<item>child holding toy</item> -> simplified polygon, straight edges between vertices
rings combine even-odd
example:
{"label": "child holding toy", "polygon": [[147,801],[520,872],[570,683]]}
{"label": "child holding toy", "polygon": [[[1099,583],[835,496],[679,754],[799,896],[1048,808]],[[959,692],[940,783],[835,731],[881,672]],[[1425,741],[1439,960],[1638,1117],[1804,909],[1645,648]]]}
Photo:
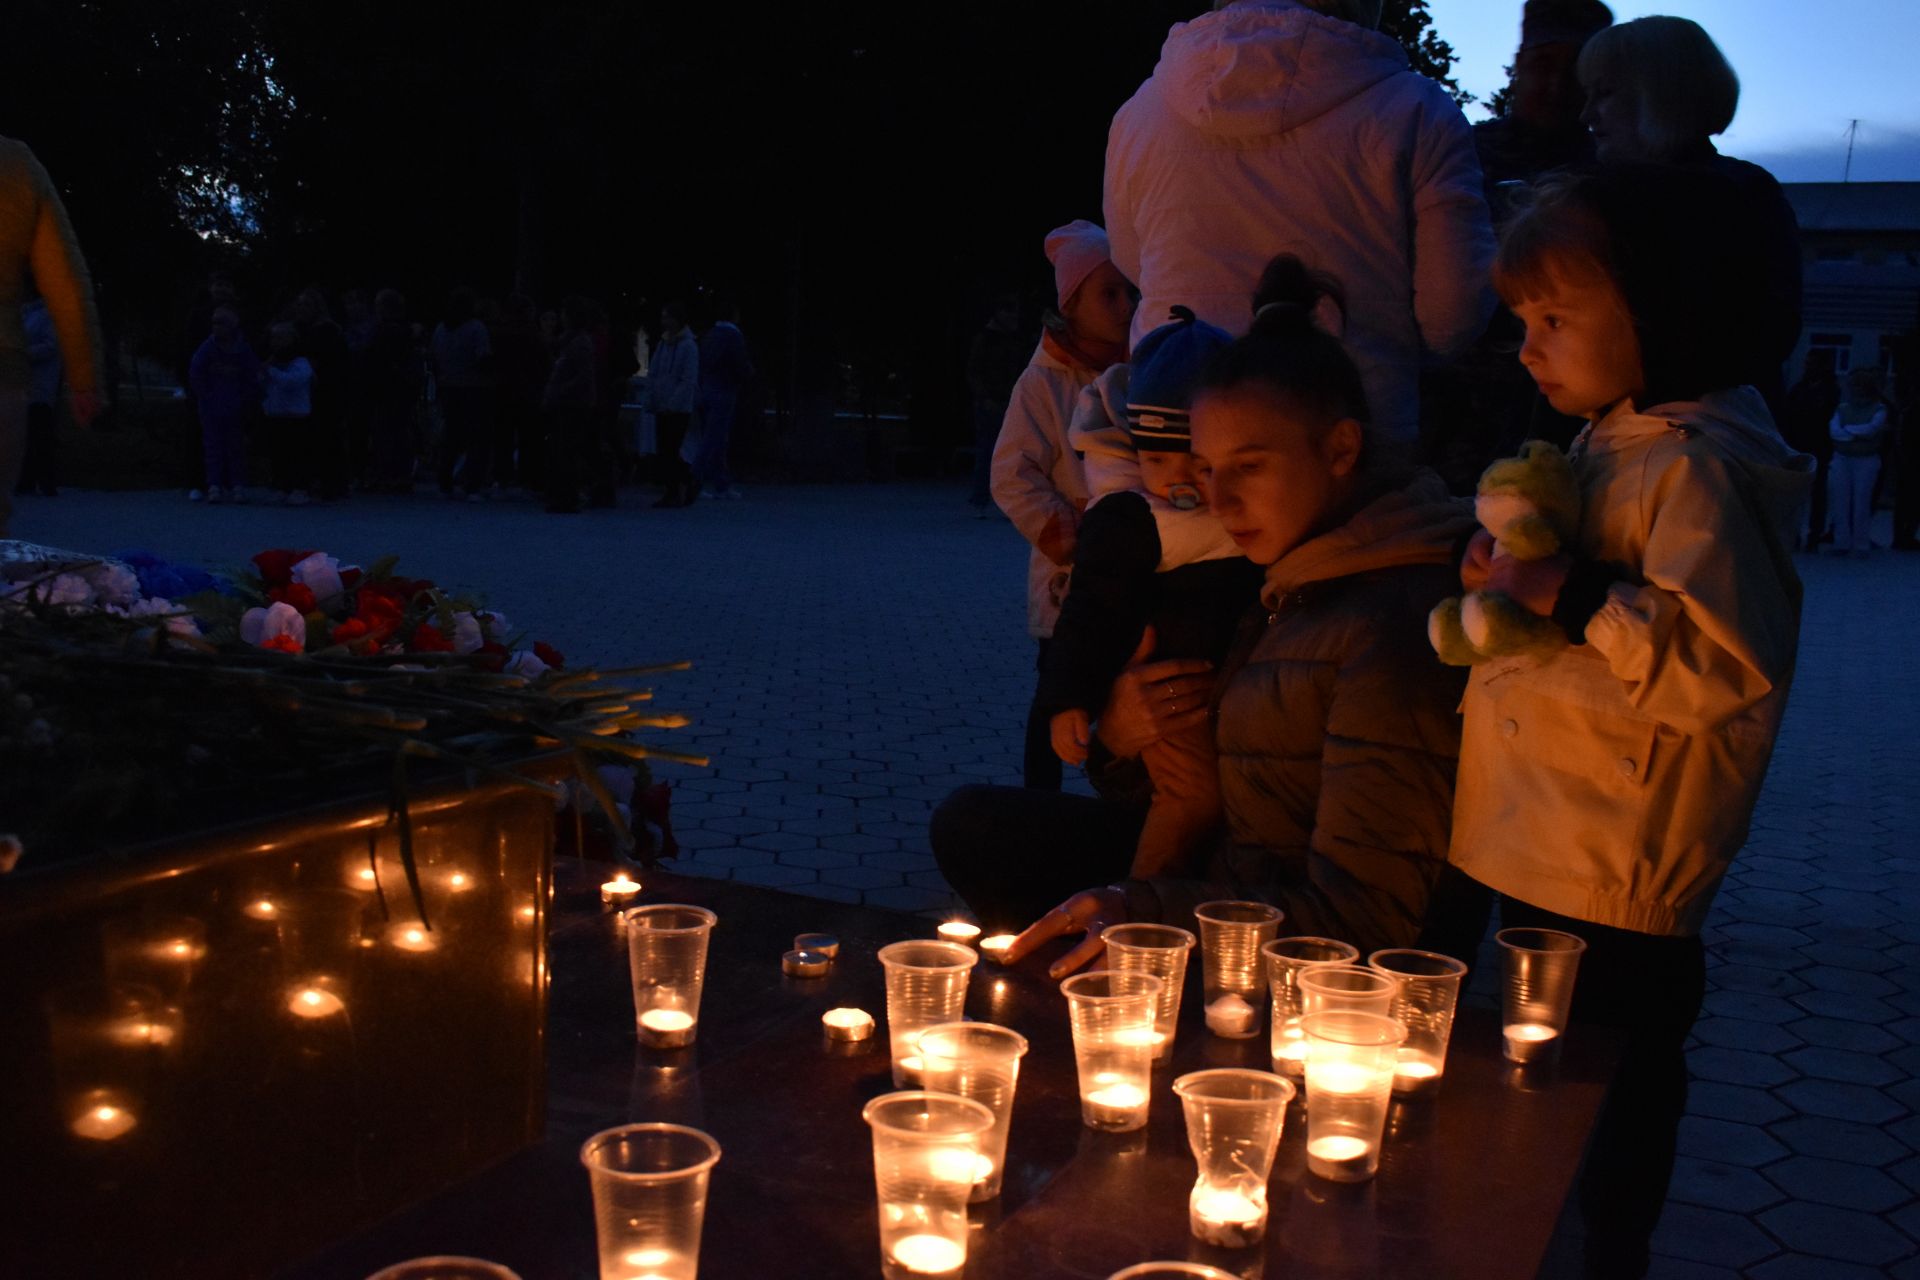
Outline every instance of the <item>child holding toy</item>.
{"label": "child holding toy", "polygon": [[1789,553],[1814,461],[1783,443],[1760,395],[1735,372],[1751,363],[1739,317],[1751,312],[1752,275],[1737,237],[1739,193],[1717,175],[1633,165],[1553,186],[1507,229],[1494,270],[1500,294],[1527,328],[1520,359],[1554,409],[1590,420],[1570,452],[1581,511],[1567,551],[1545,557],[1491,556],[1492,534],[1478,533],[1461,568],[1465,587],[1498,593],[1559,626],[1560,638],[1476,664],[1467,695],[1450,856],[1453,866],[1499,895],[1504,924],[1561,928],[1584,938],[1573,1019],[1621,1030],[1625,1053],[1582,1178],[1589,1275],[1641,1276],[1666,1192],[1688,1083],[1683,1048],[1704,996],[1704,950],[1698,933],[1729,863],[1744,842],[1794,674],[1802,590]]}

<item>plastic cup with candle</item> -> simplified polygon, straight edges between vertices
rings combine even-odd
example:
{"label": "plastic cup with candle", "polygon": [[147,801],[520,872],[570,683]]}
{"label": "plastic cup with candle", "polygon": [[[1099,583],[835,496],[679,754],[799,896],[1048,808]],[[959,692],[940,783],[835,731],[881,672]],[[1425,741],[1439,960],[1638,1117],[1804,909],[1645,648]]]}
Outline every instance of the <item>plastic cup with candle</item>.
{"label": "plastic cup with candle", "polygon": [[1307,1014],[1302,1023],[1308,1047],[1305,1075],[1308,1125],[1307,1152],[1309,1172],[1333,1181],[1356,1182],[1370,1179],[1377,1171],[1400,1046],[1407,1035],[1403,1026],[1382,1014],[1348,1011],[1327,1011]]}
{"label": "plastic cup with candle", "polygon": [[1151,973],[1163,981],[1163,989],[1156,1003],[1154,1029],[1157,1040],[1154,1057],[1157,1062],[1171,1057],[1190,950],[1197,942],[1193,934],[1183,929],[1159,924],[1131,923],[1107,927],[1102,934],[1109,966],[1113,970]]}
{"label": "plastic cup with candle", "polygon": [[1387,949],[1374,952],[1369,958],[1369,967],[1391,979],[1398,987],[1390,1014],[1407,1029],[1407,1038],[1400,1049],[1393,1091],[1404,1096],[1422,1096],[1437,1091],[1443,1077],[1448,1047],[1459,991],[1468,968],[1464,963],[1439,953],[1410,949]]}
{"label": "plastic cup with candle", "polygon": [[1372,969],[1354,964],[1317,965],[1300,974],[1297,980],[1305,1016],[1328,1011],[1364,1012],[1390,1017],[1398,988],[1392,978]]}
{"label": "plastic cup with candle", "polygon": [[1282,1133],[1286,1109],[1296,1092],[1292,1083],[1275,1074],[1255,1070],[1216,1069],[1181,1076],[1172,1086],[1182,1101],[1189,1143],[1198,1167],[1198,1178],[1189,1197],[1190,1229],[1196,1238],[1219,1247],[1238,1248],[1257,1243],[1264,1234],[1268,1219],[1267,1182]]}
{"label": "plastic cup with candle", "polygon": [[1271,995],[1271,1052],[1275,1070],[1295,1079],[1303,1074],[1305,1059],[1305,1038],[1299,1022],[1305,1011],[1298,978],[1307,969],[1322,965],[1350,964],[1359,958],[1358,950],[1345,942],[1323,937],[1299,936],[1266,942],[1261,949]]}
{"label": "plastic cup with candle", "polygon": [[994,1126],[980,1138],[979,1173],[969,1200],[976,1203],[992,1199],[1000,1194],[1014,1097],[1017,1089],[1020,1061],[1029,1048],[1026,1039],[1010,1029],[989,1023],[957,1022],[933,1026],[919,1035],[919,1050],[926,1089],[969,1098],[987,1107],[994,1115]]}
{"label": "plastic cup with candle", "polygon": [[449,1255],[416,1258],[393,1264],[370,1276],[366,1280],[520,1280],[519,1274],[502,1265],[478,1258]]}
{"label": "plastic cup with candle", "polygon": [[970,973],[978,959],[973,949],[957,943],[932,940],[913,940],[891,944],[877,952],[885,974],[887,1012],[893,1080],[896,1086],[919,1085],[920,1060],[916,1049],[919,1034],[931,1026],[961,1020]]}
{"label": "plastic cup with candle", "polygon": [[924,1091],[885,1094],[868,1103],[862,1113],[872,1131],[882,1274],[890,1280],[923,1280],[927,1277],[958,1277],[966,1264],[968,1239],[967,1204],[977,1184],[982,1143],[995,1124],[994,1113],[982,1103],[952,1094]]}
{"label": "plastic cup with candle", "polygon": [[1275,936],[1283,914],[1270,904],[1251,901],[1213,901],[1194,909],[1200,930],[1204,997],[1209,1030],[1228,1038],[1249,1038],[1259,1033],[1260,1007],[1268,984],[1261,956],[1261,946]]}
{"label": "plastic cup with candle", "polygon": [[1206,1264],[1182,1261],[1149,1261],[1132,1265],[1112,1274],[1107,1280],[1239,1280],[1230,1273]]}
{"label": "plastic cup with candle", "polygon": [[1587,943],[1575,935],[1557,930],[1534,928],[1508,928],[1495,934],[1503,954],[1502,1020],[1505,1058],[1520,1065],[1546,1064],[1557,1059],[1561,1035],[1566,1027],[1580,960]]}
{"label": "plastic cup with candle", "polygon": [[1068,1000],[1084,1124],[1099,1131],[1124,1132],[1141,1128],[1147,1123],[1152,1063],[1157,1041],[1154,1030],[1155,1008],[1164,985],[1160,977],[1137,971],[1101,970],[1072,976],[1060,984]]}
{"label": "plastic cup with candle", "polygon": [[630,909],[621,916],[625,923],[638,1039],[646,1047],[661,1049],[678,1048],[692,1044],[696,1038],[709,938],[717,917],[705,908],[680,904],[658,904]]}
{"label": "plastic cup with candle", "polygon": [[722,1153],[718,1144],[703,1131],[678,1125],[651,1123],[620,1126],[594,1135],[582,1147],[580,1157],[589,1174],[594,1207],[600,1280],[696,1280],[710,1172]]}
{"label": "plastic cup with candle", "polygon": [[600,895],[602,903],[618,909],[627,908],[635,901],[642,890],[642,885],[624,872],[620,872],[600,885]]}

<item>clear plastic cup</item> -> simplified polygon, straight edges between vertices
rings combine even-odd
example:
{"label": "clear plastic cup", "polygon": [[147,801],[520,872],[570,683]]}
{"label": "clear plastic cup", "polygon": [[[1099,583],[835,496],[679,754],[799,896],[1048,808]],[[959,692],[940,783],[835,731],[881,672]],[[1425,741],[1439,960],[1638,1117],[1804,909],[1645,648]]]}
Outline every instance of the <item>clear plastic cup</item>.
{"label": "clear plastic cup", "polygon": [[393,1264],[370,1276],[366,1280],[520,1280],[519,1274],[504,1266],[479,1258],[446,1255],[416,1258]]}
{"label": "clear plastic cup", "polygon": [[1203,993],[1209,1030],[1226,1038],[1252,1038],[1260,1030],[1260,1008],[1268,985],[1261,957],[1261,946],[1273,938],[1284,915],[1270,904],[1251,901],[1213,901],[1194,909],[1200,930],[1203,970]]}
{"label": "clear plastic cup", "polygon": [[1181,1261],[1149,1261],[1132,1265],[1112,1274],[1107,1280],[1239,1280],[1230,1273],[1205,1264]]}
{"label": "clear plastic cup", "polygon": [[1358,964],[1316,966],[1300,974],[1298,979],[1304,1015],[1334,1011],[1364,1012],[1390,1016],[1397,991],[1396,983],[1385,975]]}
{"label": "clear plastic cup", "polygon": [[84,982],[55,988],[46,997],[52,1059],[62,1118],[68,1133],[86,1143],[111,1143],[133,1132],[147,1117],[147,1103],[158,1056],[173,1032],[159,992],[148,986],[126,983]]}
{"label": "clear plastic cup", "polygon": [[1300,1021],[1305,1012],[1298,983],[1299,974],[1314,966],[1349,964],[1359,959],[1358,949],[1344,942],[1324,937],[1300,936],[1269,941],[1260,948],[1271,992],[1271,1054],[1276,1071],[1296,1079],[1303,1074],[1306,1048]]}
{"label": "clear plastic cup", "polygon": [[957,1022],[935,1025],[920,1034],[918,1044],[926,1090],[954,1094],[983,1104],[994,1114],[994,1127],[981,1139],[979,1172],[969,1200],[976,1203],[995,1198],[1001,1191],[1013,1101],[1017,1087],[1020,1061],[1029,1048],[1026,1039],[1010,1029],[987,1023]]}
{"label": "clear plastic cup", "polygon": [[877,952],[885,973],[887,1016],[894,1086],[919,1086],[921,1065],[917,1051],[917,1037],[929,1027],[962,1019],[970,973],[977,962],[977,953],[963,944],[931,940],[909,940],[888,945]]}
{"label": "clear plastic cup", "polygon": [[722,1153],[718,1144],[703,1131],[678,1125],[650,1123],[620,1126],[594,1135],[581,1148],[580,1159],[589,1172],[594,1206],[600,1280],[695,1280],[711,1169]]}
{"label": "clear plastic cup", "polygon": [[1333,1181],[1356,1182],[1373,1178],[1378,1166],[1399,1049],[1406,1030],[1390,1017],[1374,1013],[1331,1011],[1307,1014],[1302,1023],[1308,1046],[1306,1078],[1308,1130],[1307,1151],[1309,1172]]}
{"label": "clear plastic cup", "polygon": [[696,1038],[710,932],[717,921],[714,913],[701,907],[680,904],[657,904],[634,908],[622,913],[628,945],[637,1033],[640,1043],[650,1048],[669,1049],[691,1045]]}
{"label": "clear plastic cup", "polygon": [[1575,935],[1557,930],[1533,928],[1508,928],[1495,934],[1503,953],[1504,972],[1502,1018],[1505,1058],[1521,1065],[1556,1061],[1561,1037],[1566,1028],[1579,962],[1587,943]]}
{"label": "clear plastic cup", "polygon": [[968,1238],[967,1202],[976,1184],[981,1145],[996,1122],[990,1108],[969,1098],[924,1090],[886,1094],[869,1102],[861,1113],[872,1128],[882,1274],[889,1280],[920,1280],[959,1276],[966,1262]]}
{"label": "clear plastic cup", "polygon": [[1157,1043],[1154,1028],[1155,1008],[1164,983],[1150,973],[1103,970],[1075,975],[1062,982],[1061,989],[1068,999],[1084,1124],[1099,1131],[1124,1132],[1139,1129],[1147,1123],[1153,1054]]}
{"label": "clear plastic cup", "polygon": [[1448,1046],[1458,995],[1468,966],[1452,957],[1429,951],[1396,948],[1377,951],[1369,957],[1369,967],[1392,980],[1398,987],[1390,1014],[1407,1029],[1407,1038],[1400,1050],[1393,1091],[1414,1097],[1437,1091],[1444,1074]]}
{"label": "clear plastic cup", "polygon": [[1102,934],[1110,970],[1149,973],[1161,979],[1164,986],[1156,1005],[1154,1029],[1158,1039],[1154,1056],[1157,1062],[1165,1061],[1172,1053],[1189,954],[1196,942],[1193,933],[1176,927],[1149,923],[1130,923],[1107,927]]}
{"label": "clear plastic cup", "polygon": [[1241,1249],[1262,1239],[1268,1220],[1267,1183],[1282,1132],[1287,1105],[1295,1095],[1295,1087],[1281,1076],[1256,1070],[1218,1069],[1183,1075],[1172,1086],[1182,1100],[1189,1143],[1198,1165],[1198,1178],[1189,1197],[1190,1229],[1196,1238],[1216,1246]]}

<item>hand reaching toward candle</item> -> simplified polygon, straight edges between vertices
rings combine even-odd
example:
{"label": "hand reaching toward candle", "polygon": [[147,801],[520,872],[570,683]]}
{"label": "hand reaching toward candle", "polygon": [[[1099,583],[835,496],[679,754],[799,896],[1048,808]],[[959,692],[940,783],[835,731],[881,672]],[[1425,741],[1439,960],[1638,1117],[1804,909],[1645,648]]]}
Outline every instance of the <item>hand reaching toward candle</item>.
{"label": "hand reaching toward candle", "polygon": [[1112,887],[1081,891],[1052,910],[1021,933],[1008,948],[1005,963],[1014,964],[1053,938],[1075,933],[1087,934],[1083,941],[1049,967],[1049,977],[1056,979],[1063,978],[1095,960],[1105,948],[1100,936],[1107,926],[1127,922],[1125,897]]}
{"label": "hand reaching toward candle", "polygon": [[1212,663],[1197,659],[1148,661],[1158,641],[1153,629],[1148,626],[1127,667],[1115,678],[1097,725],[1099,739],[1117,758],[1137,757],[1145,747],[1172,734],[1208,723],[1214,680]]}

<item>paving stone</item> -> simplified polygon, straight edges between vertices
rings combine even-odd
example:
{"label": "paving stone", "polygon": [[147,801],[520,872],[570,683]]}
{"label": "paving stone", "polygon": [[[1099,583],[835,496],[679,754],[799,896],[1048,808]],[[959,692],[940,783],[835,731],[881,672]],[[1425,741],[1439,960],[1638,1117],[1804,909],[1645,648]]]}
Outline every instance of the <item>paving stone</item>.
{"label": "paving stone", "polygon": [[1686,1155],[1677,1158],[1670,1195],[1672,1199],[1699,1206],[1749,1214],[1785,1199],[1788,1192],[1754,1171],[1737,1165]]}
{"label": "paving stone", "polygon": [[1796,1155],[1767,1167],[1763,1172],[1766,1179],[1792,1198],[1833,1206],[1877,1213],[1892,1209],[1910,1199],[1912,1195],[1903,1184],[1876,1168],[1847,1162]]}
{"label": "paving stone", "polygon": [[1708,993],[1704,1003],[1704,1011],[1719,1017],[1780,1024],[1792,1022],[1805,1016],[1803,1011],[1784,998],[1733,990],[1715,990]]}
{"label": "paving stone", "polygon": [[817,873],[810,869],[784,864],[767,865],[735,868],[733,875],[735,880],[767,887],[788,889],[815,881]]}
{"label": "paving stone", "polygon": [[1775,1096],[1802,1113],[1869,1124],[1883,1124],[1906,1114],[1907,1108],[1886,1092],[1861,1085],[1821,1079],[1804,1079],[1774,1089]]}
{"label": "paving stone", "polygon": [[1780,1255],[1748,1269],[1745,1275],[1752,1280],[1879,1280],[1887,1274],[1880,1269],[1807,1254],[1792,1253]]}
{"label": "paving stone", "polygon": [[1871,1086],[1889,1085],[1909,1075],[1893,1062],[1873,1055],[1822,1047],[1806,1047],[1782,1054],[1783,1060],[1806,1076]]}
{"label": "paving stone", "polygon": [[859,904],[862,900],[861,891],[846,886],[826,884],[815,881],[810,883],[802,883],[782,887],[787,891],[848,904]]}
{"label": "paving stone", "polygon": [[958,899],[950,892],[903,886],[870,890],[863,896],[868,905],[896,910],[914,912],[951,910],[959,905]]}
{"label": "paving stone", "polygon": [[827,849],[810,847],[786,851],[779,854],[779,862],[784,865],[822,870],[856,866],[862,861],[857,856]]}
{"label": "paving stone", "polygon": [[1883,1266],[1912,1253],[1914,1245],[1905,1235],[1878,1216],[1858,1211],[1794,1200],[1759,1214],[1758,1222],[1790,1248],[1805,1253],[1872,1266]]}
{"label": "paving stone", "polygon": [[1791,1118],[1768,1126],[1766,1132],[1773,1139],[1800,1153],[1867,1165],[1882,1166],[1894,1163],[1909,1153],[1909,1148],[1901,1139],[1882,1129],[1848,1120],[1837,1120],[1813,1115],[1796,1115]]}
{"label": "paving stone", "polygon": [[822,838],[821,847],[854,855],[890,852],[899,849],[899,839],[863,833],[844,834]]}
{"label": "paving stone", "polygon": [[744,837],[740,843],[746,847],[771,851],[783,855],[796,851],[813,849],[818,846],[817,838],[781,830]]}
{"label": "paving stone", "polygon": [[1744,1216],[1682,1203],[1669,1203],[1653,1238],[1652,1246],[1658,1253],[1692,1261],[1739,1268],[1755,1263],[1777,1252],[1779,1247]]}
{"label": "paving stone", "polygon": [[1792,1109],[1764,1089],[1712,1081],[1695,1081],[1689,1087],[1688,1106],[1689,1114],[1762,1126],[1793,1114]]}
{"label": "paving stone", "polygon": [[820,876],[821,882],[842,885],[863,891],[888,886],[899,886],[902,882],[902,874],[879,868],[856,865],[822,870]]}
{"label": "paving stone", "polygon": [[1711,1017],[1698,1020],[1693,1029],[1694,1035],[1705,1044],[1775,1055],[1803,1046],[1805,1042],[1797,1035],[1775,1024],[1735,1018]]}
{"label": "paving stone", "polygon": [[1901,1039],[1883,1026],[1844,1019],[1809,1017],[1787,1024],[1789,1029],[1810,1044],[1865,1053],[1888,1053],[1901,1047]]}
{"label": "paving stone", "polygon": [[1788,1154],[1787,1149],[1766,1130],[1759,1126],[1690,1115],[1682,1119],[1679,1131],[1679,1149],[1693,1157],[1752,1168],[1764,1166]]}
{"label": "paving stone", "polygon": [[1795,1078],[1797,1073],[1778,1058],[1766,1053],[1708,1046],[1690,1051],[1687,1057],[1688,1066],[1695,1077],[1727,1083],[1766,1087],[1783,1084]]}

